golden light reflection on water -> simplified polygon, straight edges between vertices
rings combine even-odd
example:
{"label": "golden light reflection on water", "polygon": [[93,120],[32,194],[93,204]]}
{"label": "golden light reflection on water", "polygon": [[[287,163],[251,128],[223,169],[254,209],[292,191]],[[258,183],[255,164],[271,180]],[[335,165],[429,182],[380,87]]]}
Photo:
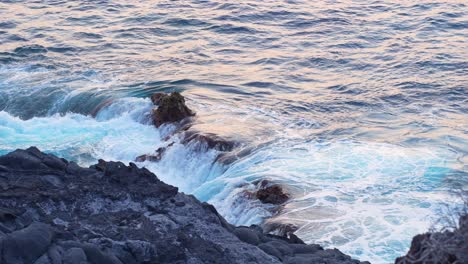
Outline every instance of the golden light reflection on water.
{"label": "golden light reflection on water", "polygon": [[[426,83],[435,81],[444,85],[468,83],[466,74],[439,72],[414,66],[413,61],[429,62],[447,54],[462,62],[468,55],[465,36],[452,31],[431,29],[430,19],[441,15],[443,7],[435,5],[428,8],[430,1],[418,1],[419,9],[413,1],[401,1],[392,4],[370,5],[366,2],[344,1],[302,1],[288,4],[278,1],[240,1],[228,8],[223,8],[223,2],[207,4],[190,2],[175,5],[171,2],[149,1],[130,4],[125,1],[115,1],[111,4],[101,6],[87,5],[81,2],[72,2],[62,5],[22,4],[0,4],[0,13],[6,21],[13,21],[16,27],[8,29],[8,33],[28,39],[24,44],[48,47],[77,47],[73,53],[66,56],[56,55],[59,59],[76,65],[84,63],[97,70],[104,69],[123,82],[159,80],[195,80],[199,83],[213,83],[215,88],[195,87],[187,92],[193,96],[199,94],[222,101],[232,96],[245,101],[261,101],[265,112],[279,105],[287,108],[283,111],[315,120],[330,119],[328,130],[338,129],[350,119],[363,125],[352,134],[379,136],[371,131],[381,131],[384,140],[415,135],[431,138],[443,137],[439,132],[427,131],[422,136],[417,129],[409,131],[403,127],[412,122],[429,122],[434,126],[452,128],[451,135],[466,140],[467,116],[445,110],[446,103],[435,102],[427,111],[417,103],[420,98],[408,98],[413,102],[411,111],[421,112],[417,115],[406,115],[396,106],[403,102],[387,102],[382,99],[394,96],[404,98],[413,96],[396,85],[402,83]],[[381,127],[366,116],[375,111],[401,116],[400,121]],[[231,94],[217,88],[216,84],[231,85],[240,91],[246,90],[251,95]],[[321,111],[300,111],[318,103],[322,105],[333,105],[324,117]],[[16,42],[4,42],[1,50],[10,51],[21,45]],[[262,10],[278,13],[264,19],[259,16]],[[354,107],[345,103],[370,102],[370,104]],[[228,32],[233,28],[247,31],[234,34]],[[79,33],[94,34],[98,38],[88,38]],[[460,6],[453,11],[466,12],[466,7]],[[462,4],[457,1],[437,1],[441,3]],[[257,82],[265,83],[258,86],[245,85]],[[207,117],[204,127],[213,120]],[[227,102],[235,106],[239,103]],[[422,115],[424,120],[417,120]]]}

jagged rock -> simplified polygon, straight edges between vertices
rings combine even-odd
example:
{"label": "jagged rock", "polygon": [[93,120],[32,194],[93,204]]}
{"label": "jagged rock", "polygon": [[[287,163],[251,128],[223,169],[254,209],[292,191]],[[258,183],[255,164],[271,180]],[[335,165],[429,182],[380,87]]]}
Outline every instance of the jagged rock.
{"label": "jagged rock", "polygon": [[138,162],[142,162],[147,161],[156,162],[160,160],[162,156],[158,155],[143,154],[135,158],[135,161]]}
{"label": "jagged rock", "polygon": [[186,132],[182,141],[183,144],[194,143],[198,143],[201,148],[205,147],[207,149],[215,149],[221,151],[230,151],[235,147],[235,142],[224,139],[214,134],[210,133],[203,133],[191,131]]}
{"label": "jagged rock", "polygon": [[[297,231],[298,227],[297,225],[290,223],[288,223],[278,222],[273,219],[269,219],[263,223],[263,227],[265,231],[266,232],[271,233],[269,232],[276,234],[280,236],[289,237],[297,243],[300,243],[301,240],[298,241],[298,238],[294,236],[293,232]],[[290,236],[293,235],[292,237]]]}
{"label": "jagged rock", "polygon": [[263,234],[263,230],[257,226],[235,228],[224,220],[212,205],[200,202],[194,197],[177,192],[177,188],[161,182],[154,174],[131,163],[127,166],[120,162],[107,162],[102,160],[89,168],[81,168],[76,163],[63,160],[34,148],[17,150],[0,158],[0,164],[5,170],[0,170],[0,185],[5,187],[0,193],[0,263],[16,264],[25,263],[43,264],[76,263],[105,264],[172,263],[277,263],[283,261],[290,263],[297,258],[319,260],[325,263],[360,263],[347,256],[323,249],[317,245],[307,248],[296,239]]}
{"label": "jagged rock", "polygon": [[415,236],[412,241],[411,246],[407,254],[404,256],[397,258],[395,262],[397,264],[418,264],[457,263],[468,263],[468,215],[462,215],[459,220],[459,227],[453,231],[440,232],[420,234]]}
{"label": "jagged rock", "polygon": [[146,154],[138,156],[135,160],[137,162],[142,162],[147,161],[156,162],[160,160],[168,148],[174,145],[174,142],[172,142],[165,147],[161,147],[157,149],[155,154],[154,155],[150,154]]}
{"label": "jagged rock", "polygon": [[151,98],[154,103],[157,103],[158,107],[155,109],[153,109],[152,116],[153,122],[156,127],[158,127],[165,123],[171,123],[180,121],[190,116],[194,116],[194,112],[186,106],[184,97],[178,92],[174,92],[169,95],[163,94],[154,94]]}
{"label": "jagged rock", "polygon": [[154,93],[150,98],[154,105],[159,105],[161,98],[166,97],[164,96],[169,96],[168,94],[161,92],[156,92],[158,93]]}
{"label": "jagged rock", "polygon": [[260,200],[263,203],[277,204],[281,204],[285,202],[289,199],[289,194],[285,193],[283,189],[280,185],[276,184],[272,184],[267,180],[263,180],[263,181],[258,184],[260,184],[260,188],[256,193],[256,198]]}
{"label": "jagged rock", "polygon": [[[195,151],[205,151],[209,149],[215,149],[219,151],[226,152],[231,151],[236,144],[232,141],[224,139],[212,133],[204,133],[197,131],[191,131],[192,123],[193,120],[187,118],[195,115],[195,113],[186,106],[184,97],[180,93],[176,92],[169,94],[158,92],[150,96],[151,100],[156,107],[152,110],[151,115],[153,123],[156,127],[160,127],[162,124],[179,122],[176,127],[176,129],[165,136],[164,141],[169,141],[172,136],[177,135],[181,138],[181,144],[192,144]],[[173,143],[169,144],[171,145],[157,149],[155,154],[147,154],[141,155],[135,158],[135,161],[139,162],[148,161],[156,162],[160,160],[167,148],[171,147]],[[0,172],[2,169],[0,166]]]}

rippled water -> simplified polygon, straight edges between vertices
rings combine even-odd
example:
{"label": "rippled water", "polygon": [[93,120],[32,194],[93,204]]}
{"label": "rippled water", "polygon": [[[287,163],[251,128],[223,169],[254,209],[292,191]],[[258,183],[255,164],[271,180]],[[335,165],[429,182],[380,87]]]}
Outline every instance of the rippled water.
{"label": "rippled water", "polygon": [[[206,1],[0,1],[0,153],[31,145],[88,164],[100,158],[130,161],[140,154],[151,152],[164,143],[161,139],[167,132],[150,126],[145,115],[152,109],[148,96],[157,91],[182,91],[197,114],[195,128],[237,140],[244,145],[235,151],[252,147],[256,150],[229,166],[213,163],[217,154],[214,150],[202,153],[194,151],[195,146],[174,145],[161,162],[155,164],[143,163],[165,180],[214,204],[229,221],[238,224],[259,223],[263,220],[295,224],[299,229],[296,233],[305,240],[339,248],[352,256],[377,263],[389,262],[405,252],[413,235],[426,230],[444,203],[453,203],[448,190],[467,185],[468,177],[468,60],[468,6],[461,1],[316,1],[239,1],[235,2]],[[278,215],[273,215],[268,207],[245,197],[244,193],[254,187],[251,183],[265,178],[283,183],[294,197]]]}

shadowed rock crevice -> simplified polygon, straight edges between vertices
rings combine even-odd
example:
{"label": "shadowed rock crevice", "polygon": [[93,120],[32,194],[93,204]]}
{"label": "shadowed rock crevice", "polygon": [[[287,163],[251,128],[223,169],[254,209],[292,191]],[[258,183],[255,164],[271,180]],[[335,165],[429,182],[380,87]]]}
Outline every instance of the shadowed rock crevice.
{"label": "shadowed rock crevice", "polygon": [[212,205],[199,202],[195,197],[178,192],[177,188],[161,182],[154,174],[131,163],[127,166],[120,162],[109,162],[102,160],[89,168],[83,168],[74,163],[41,152],[35,148],[17,150],[0,158],[0,257],[0,263],[21,264],[92,263],[90,264],[182,263],[360,263],[337,250],[325,250],[317,245],[306,245],[296,237],[287,238],[264,234],[262,229],[256,226],[248,227],[235,227],[226,222]]}

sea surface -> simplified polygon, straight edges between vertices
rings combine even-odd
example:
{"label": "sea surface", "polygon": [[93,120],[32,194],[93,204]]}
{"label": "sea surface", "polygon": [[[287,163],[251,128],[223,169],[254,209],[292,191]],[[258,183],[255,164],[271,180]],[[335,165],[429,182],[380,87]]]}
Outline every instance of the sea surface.
{"label": "sea surface", "polygon": [[[127,1],[121,0],[79,1],[1,0],[0,5],[0,154],[34,145],[41,149],[87,165],[94,164],[98,158],[131,162],[139,155],[154,152],[158,147],[168,145],[163,139],[173,129],[166,125],[157,130],[148,120],[152,105],[148,97],[153,93],[179,91],[187,98],[187,104],[198,113],[193,128],[234,140],[241,145],[234,150],[240,158],[233,163],[225,164],[216,161],[219,152],[180,144],[178,138],[159,163],[137,163],[149,168],[163,180],[214,205],[227,220],[238,225],[277,223],[294,225],[298,236],[307,242],[338,248],[351,256],[374,263],[388,263],[406,252],[414,235],[428,230],[447,208],[456,208],[461,202],[453,192],[468,185],[468,3],[464,1],[294,1],[249,0],[231,1]],[[283,185],[293,197],[277,214],[271,207],[249,198],[246,194],[254,189],[254,183],[263,178]]]}

